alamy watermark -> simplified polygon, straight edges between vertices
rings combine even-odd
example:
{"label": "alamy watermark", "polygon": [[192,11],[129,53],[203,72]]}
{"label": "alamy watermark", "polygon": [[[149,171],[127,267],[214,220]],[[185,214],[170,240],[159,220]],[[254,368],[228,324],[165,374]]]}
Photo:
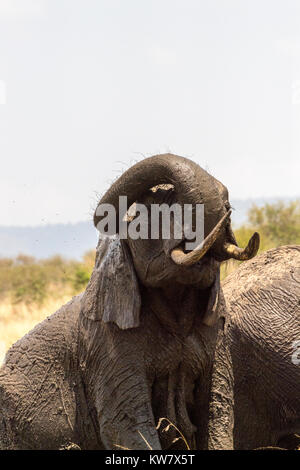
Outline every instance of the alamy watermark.
{"label": "alamy watermark", "polygon": [[172,238],[181,240],[186,239],[185,249],[192,250],[196,248],[204,239],[204,204],[185,204],[181,205],[176,203],[170,206],[167,204],[151,204],[149,208],[143,204],[136,203],[134,209],[134,217],[130,217],[131,210],[128,211],[126,196],[119,196],[118,221],[116,208],[111,204],[99,204],[96,210],[96,216],[101,218],[97,224],[97,228],[102,235],[108,236],[112,236],[116,233],[118,225],[118,234],[121,239],[168,239]]}

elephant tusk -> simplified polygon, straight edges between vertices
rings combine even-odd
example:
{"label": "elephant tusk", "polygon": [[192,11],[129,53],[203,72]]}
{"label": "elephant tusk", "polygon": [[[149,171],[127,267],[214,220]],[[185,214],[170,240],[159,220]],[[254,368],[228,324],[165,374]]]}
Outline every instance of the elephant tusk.
{"label": "elephant tusk", "polygon": [[198,262],[208,251],[219,236],[231,213],[230,209],[222,218],[217,224],[214,228],[204,240],[192,251],[185,254],[182,247],[178,247],[172,250],[171,254],[171,258],[177,265],[186,266],[190,266]]}
{"label": "elephant tusk", "polygon": [[252,258],[257,254],[259,248],[260,242],[260,238],[259,233],[255,232],[250,239],[245,249],[240,248],[237,246],[233,244],[229,243],[225,243],[224,248],[223,248],[226,254],[232,258],[242,261],[251,259]]}

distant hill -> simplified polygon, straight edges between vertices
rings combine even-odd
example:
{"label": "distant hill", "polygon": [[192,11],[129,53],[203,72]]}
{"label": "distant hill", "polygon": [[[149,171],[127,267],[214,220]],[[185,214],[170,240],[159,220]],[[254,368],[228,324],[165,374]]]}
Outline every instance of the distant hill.
{"label": "distant hill", "polygon": [[[46,258],[58,254],[62,255],[67,258],[79,259],[86,251],[95,248],[98,237],[97,232],[93,225],[92,221],[84,221],[73,224],[58,224],[30,227],[25,227],[11,226],[13,227],[0,226],[0,257],[14,257],[21,253],[33,256],[37,258]],[[296,198],[270,198],[266,199],[260,198],[261,199],[232,200],[231,204],[233,208],[232,218],[233,224],[236,228],[247,221],[247,212],[254,203],[259,206],[269,203],[273,203],[279,200],[287,202]]]}
{"label": "distant hill", "polygon": [[86,251],[96,247],[98,235],[96,230],[93,226],[92,220],[73,224],[59,224],[31,227],[10,227],[0,226],[0,257],[14,257],[21,253],[39,258],[46,258],[58,254],[62,255],[67,258],[79,259]]}

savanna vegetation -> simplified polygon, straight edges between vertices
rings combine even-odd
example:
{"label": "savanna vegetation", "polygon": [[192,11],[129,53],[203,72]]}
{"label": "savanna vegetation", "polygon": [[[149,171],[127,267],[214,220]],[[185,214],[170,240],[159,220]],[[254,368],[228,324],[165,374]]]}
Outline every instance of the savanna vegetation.
{"label": "savanna vegetation", "polygon": [[[0,259],[0,363],[4,356],[5,350],[32,328],[37,323],[56,310],[73,296],[85,289],[91,274],[94,265],[95,251],[91,250],[84,255],[81,261],[67,260],[60,256],[56,256],[48,259],[40,260],[24,255],[19,255],[16,259],[4,258]],[[287,204],[280,202],[273,204],[267,204],[262,207],[253,206],[248,213],[248,220],[246,224],[234,230],[239,246],[245,246],[254,230],[258,231],[261,236],[261,242],[260,251],[287,244],[300,244],[300,199]],[[222,279],[238,267],[239,261],[230,260],[222,265]]]}
{"label": "savanna vegetation", "polygon": [[48,259],[39,260],[25,255],[19,255],[16,259],[4,258],[0,259],[0,365],[7,349],[18,339],[31,329],[39,322],[84,289],[90,277],[94,265],[95,251],[91,250],[84,255],[81,261],[67,260],[60,256],[55,256]]}
{"label": "savanna vegetation", "polygon": [[[259,253],[269,249],[284,245],[300,245],[300,200],[296,200],[289,203],[278,202],[274,204],[267,204],[261,207],[255,205],[249,210],[247,223],[240,227],[235,229],[234,232],[239,246],[245,247],[254,230],[260,233],[260,246]],[[234,260],[230,260],[223,264],[221,270],[222,280],[231,272],[237,268],[240,262]]]}

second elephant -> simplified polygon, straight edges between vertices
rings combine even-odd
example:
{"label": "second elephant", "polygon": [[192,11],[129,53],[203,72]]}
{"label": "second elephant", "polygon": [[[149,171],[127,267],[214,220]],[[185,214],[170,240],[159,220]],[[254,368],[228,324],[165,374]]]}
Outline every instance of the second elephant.
{"label": "second elephant", "polygon": [[277,446],[286,437],[295,433],[300,435],[300,246],[286,246],[269,251],[244,264],[224,281],[223,288],[225,302],[220,307],[224,316],[224,326],[220,329],[216,348],[209,408],[209,416],[204,446],[213,449],[250,449],[269,446]]}

